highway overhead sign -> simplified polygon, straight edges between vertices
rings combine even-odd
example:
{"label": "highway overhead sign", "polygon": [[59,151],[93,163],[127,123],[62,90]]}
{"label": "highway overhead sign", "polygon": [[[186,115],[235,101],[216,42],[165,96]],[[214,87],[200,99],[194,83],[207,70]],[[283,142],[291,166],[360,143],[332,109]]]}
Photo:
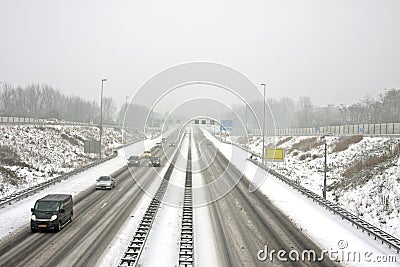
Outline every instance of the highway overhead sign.
{"label": "highway overhead sign", "polygon": [[233,121],[231,120],[221,120],[221,124],[220,128],[221,132],[223,130],[228,131],[232,131],[233,129]]}

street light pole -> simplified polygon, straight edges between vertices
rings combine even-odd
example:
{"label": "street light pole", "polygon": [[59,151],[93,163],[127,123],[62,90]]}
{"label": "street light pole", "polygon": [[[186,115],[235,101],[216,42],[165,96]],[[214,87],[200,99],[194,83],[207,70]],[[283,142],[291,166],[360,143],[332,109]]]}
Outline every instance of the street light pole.
{"label": "street light pole", "polygon": [[327,144],[325,140],[324,149],[324,177],[323,194],[323,198],[326,199],[326,195],[327,179]]}
{"label": "street light pole", "polygon": [[245,129],[246,135],[245,133],[246,141],[246,149],[248,145],[248,125],[247,121],[248,123],[247,118],[247,106],[248,104],[246,100],[245,103]]}
{"label": "street light pole", "polygon": [[220,103],[220,140],[222,143],[223,138],[222,140],[222,126],[223,128],[222,121],[222,106]]}
{"label": "street light pole", "polygon": [[124,125],[123,124],[124,128],[124,138],[123,142],[126,143],[126,133],[127,129],[126,124],[126,118],[128,107],[128,102],[129,96],[126,96],[126,109],[124,119],[123,121]]}
{"label": "street light pole", "polygon": [[101,82],[101,94],[100,111],[100,160],[102,157],[102,141],[103,123],[103,92],[104,82],[108,80],[106,79],[102,79]]}
{"label": "street light pole", "polygon": [[245,122],[246,134],[247,137],[248,133],[248,124],[247,121],[248,123],[247,118],[247,104],[248,104],[246,100],[245,105]]}
{"label": "street light pole", "polygon": [[324,135],[320,138],[324,140],[324,174],[323,191],[323,198],[326,199],[326,195],[327,179],[327,149],[326,136]]}
{"label": "street light pole", "polygon": [[260,84],[264,87],[263,102],[264,100],[263,107],[263,128],[262,132],[263,136],[262,141],[262,163],[264,166],[265,162],[265,107],[266,103],[265,102],[266,88],[266,84],[264,83]]}

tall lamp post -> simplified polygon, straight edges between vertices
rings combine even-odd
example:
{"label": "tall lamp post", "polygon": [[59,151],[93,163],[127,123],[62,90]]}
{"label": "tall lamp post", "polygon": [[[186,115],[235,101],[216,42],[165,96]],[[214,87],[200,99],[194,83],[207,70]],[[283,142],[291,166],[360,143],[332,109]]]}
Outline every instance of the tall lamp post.
{"label": "tall lamp post", "polygon": [[103,92],[104,82],[108,80],[106,79],[102,79],[101,82],[101,94],[100,111],[100,160],[102,157],[102,141],[103,123]]}
{"label": "tall lamp post", "polygon": [[220,139],[221,143],[223,139],[222,136],[222,129],[223,131],[222,127],[223,129],[222,118],[222,104],[220,104]]}
{"label": "tall lamp post", "polygon": [[262,143],[262,163],[264,166],[265,162],[265,107],[266,103],[265,99],[266,91],[266,84],[264,83],[260,84],[264,87],[263,96],[263,125],[262,136],[263,134]]}
{"label": "tall lamp post", "polygon": [[320,138],[325,140],[324,145],[324,174],[323,191],[323,198],[326,199],[326,195],[327,179],[327,145],[325,137],[325,135],[324,135]]}
{"label": "tall lamp post", "polygon": [[247,137],[248,131],[248,126],[247,113],[247,109],[248,103],[249,102],[245,101],[245,121],[246,135]]}
{"label": "tall lamp post", "polygon": [[124,118],[123,122],[124,126],[123,124],[124,128],[124,143],[126,143],[126,133],[127,129],[126,124],[126,117],[128,109],[128,102],[129,96],[126,96],[126,109]]}
{"label": "tall lamp post", "polygon": [[326,199],[326,195],[327,179],[327,146],[326,141],[324,145],[325,150],[324,157],[325,157],[324,164],[325,165],[324,168],[324,190],[323,195],[324,199]]}
{"label": "tall lamp post", "polygon": [[246,148],[248,145],[248,126],[247,113],[247,109],[248,103],[245,99],[245,128],[246,144]]}

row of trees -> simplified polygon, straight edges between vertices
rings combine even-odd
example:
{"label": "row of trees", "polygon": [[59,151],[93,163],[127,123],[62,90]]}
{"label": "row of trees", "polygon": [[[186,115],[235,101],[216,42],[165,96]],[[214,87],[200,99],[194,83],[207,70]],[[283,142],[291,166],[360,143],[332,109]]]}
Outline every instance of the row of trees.
{"label": "row of trees", "polygon": [[379,123],[400,122],[400,89],[387,89],[384,93],[379,95],[378,99],[373,99],[367,96],[361,100],[357,103],[349,106],[340,106],[339,109],[344,122],[346,123],[350,122],[357,123]]}
{"label": "row of trees", "polygon": [[[14,87],[8,84],[4,84],[0,92],[0,116],[11,116],[37,118],[52,118],[63,119],[68,121],[85,122],[89,122],[92,118],[95,122],[99,122],[100,114],[100,106],[94,101],[86,101],[80,97],[72,96],[67,96],[63,94],[58,90],[46,85],[40,85],[34,84],[24,87]],[[112,98],[106,96],[103,100],[103,122],[110,124],[115,123],[116,106]]]}
{"label": "row of trees", "polygon": [[[63,119],[67,121],[84,122],[89,122],[92,118],[96,124],[100,122],[100,104],[94,101],[88,101],[76,96],[67,96],[63,94],[58,90],[48,85],[42,85],[34,84],[24,87],[14,87],[9,84],[3,84],[0,91],[0,116],[36,118],[42,119],[51,118]],[[120,125],[125,124],[130,127],[142,127],[147,119],[149,120],[148,125],[152,124],[159,124],[160,114],[154,112],[154,114],[150,113],[148,108],[143,106],[131,104],[124,104],[118,109],[111,97],[103,97],[103,124]]]}
{"label": "row of trees", "polygon": [[400,89],[387,89],[375,99],[368,96],[366,96],[353,105],[328,105],[327,107],[319,108],[313,108],[310,116],[312,116],[314,125],[337,125],[385,123],[400,122]]}
{"label": "row of trees", "polygon": [[[376,100],[367,96],[356,103],[351,105],[329,105],[325,107],[315,107],[312,103],[310,97],[301,97],[296,100],[286,97],[281,98],[278,100],[271,98],[267,100],[268,104],[266,115],[266,127],[271,128],[275,127],[280,128],[309,127],[322,126],[349,125],[356,124],[400,122],[400,89],[385,90]],[[257,128],[262,125],[263,111],[263,101],[249,102],[249,104],[254,111],[259,121],[260,125],[258,125],[253,114],[247,108],[247,122],[249,128]],[[226,118],[236,119],[245,122],[246,118],[246,107],[243,105],[236,105],[232,108],[239,118],[236,117],[233,112],[230,114],[226,114]]]}
{"label": "row of trees", "polygon": [[[286,97],[278,99],[268,99],[269,107],[266,114],[266,122],[267,128],[277,127],[282,128],[305,127],[354,124],[400,122],[400,89],[390,89],[385,91],[376,99],[365,97],[353,105],[329,105],[325,107],[314,107],[309,97],[301,97],[296,100]],[[76,96],[67,96],[51,86],[34,84],[24,87],[14,87],[8,84],[3,84],[0,93],[0,116],[12,116],[40,118],[56,118],[70,121],[87,122],[92,119],[97,123],[100,121],[100,108],[98,103],[94,101],[88,101]],[[156,113],[152,114],[147,107],[124,104],[118,109],[111,97],[104,97],[103,102],[103,123],[108,124],[125,124],[129,126],[143,126],[146,119],[149,120],[148,125],[160,120],[160,114]],[[234,124],[238,125],[240,119],[245,123],[246,109],[245,105],[237,105],[232,107],[237,116],[233,113],[225,114],[223,118],[237,120]],[[260,121],[263,117],[263,101],[258,101],[249,103]],[[259,126],[253,114],[247,109],[247,120],[249,128],[258,128]]]}

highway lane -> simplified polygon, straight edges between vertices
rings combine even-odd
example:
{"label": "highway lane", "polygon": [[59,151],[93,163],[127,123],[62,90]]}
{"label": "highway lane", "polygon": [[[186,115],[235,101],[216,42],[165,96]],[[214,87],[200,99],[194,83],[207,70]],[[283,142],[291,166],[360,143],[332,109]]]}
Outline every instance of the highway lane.
{"label": "highway lane", "polygon": [[[95,190],[94,186],[75,198],[74,213],[74,220],[58,233],[30,233],[29,226],[13,235],[1,241],[0,248],[0,266],[49,266],[94,265],[104,250],[143,196],[144,192],[141,188],[149,189],[156,180],[157,171],[151,167],[139,167],[132,171],[141,187],[132,179],[130,172],[126,168],[116,179],[118,184],[112,191]],[[164,150],[160,149],[155,151],[155,155],[160,156],[164,164],[168,164],[165,153],[170,157],[175,148],[169,148],[165,145]]]}
{"label": "highway lane", "polygon": [[[204,142],[204,137],[200,130],[195,129],[194,137],[201,153],[200,163],[204,168],[201,172],[207,183],[213,183],[218,187],[210,187],[208,194],[210,201],[220,195],[224,194],[225,188],[234,187],[228,194],[218,200],[208,204],[214,229],[214,236],[216,241],[220,266],[268,266],[272,265],[281,266],[335,266],[333,262],[326,260],[318,263],[311,261],[287,262],[279,261],[275,253],[272,260],[260,261],[257,257],[258,251],[268,245],[269,251],[273,250],[277,251],[282,249],[289,253],[294,250],[300,253],[306,250],[313,250],[320,256],[321,249],[276,208],[271,203],[266,196],[259,192],[249,193],[248,189],[249,184],[246,178],[220,154],[216,151],[215,147]],[[234,186],[239,177],[241,181]],[[217,178],[219,182],[215,183]]]}

